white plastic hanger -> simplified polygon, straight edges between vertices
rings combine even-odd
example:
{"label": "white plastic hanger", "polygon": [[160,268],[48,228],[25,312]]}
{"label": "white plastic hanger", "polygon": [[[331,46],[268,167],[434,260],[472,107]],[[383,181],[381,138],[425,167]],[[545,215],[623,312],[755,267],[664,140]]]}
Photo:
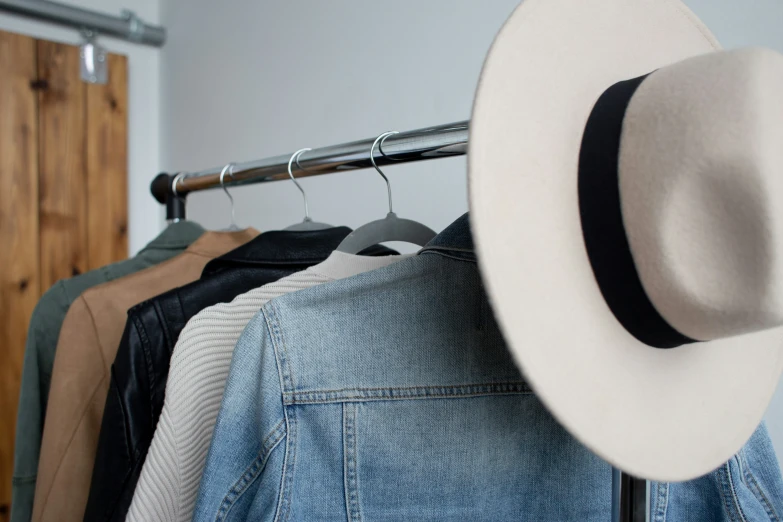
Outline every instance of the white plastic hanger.
{"label": "white plastic hanger", "polygon": [[235,218],[235,207],[233,198],[224,183],[224,176],[228,173],[233,179],[233,171],[235,164],[233,163],[228,163],[222,170],[220,176],[220,185],[229,199],[231,206],[231,223],[229,227],[224,230],[229,231],[236,231],[240,230]]}
{"label": "white plastic hanger", "polygon": [[292,165],[294,161],[297,161],[297,166],[299,166],[298,159],[301,154],[312,149],[308,148],[304,148],[297,151],[292,155],[288,163],[288,172],[291,179],[302,194],[304,202],[305,216],[302,222],[285,228],[286,231],[313,231],[333,228],[332,225],[312,221],[312,220],[309,214],[309,208],[306,194],[304,190],[295,178],[292,172]]}
{"label": "white plastic hanger", "polygon": [[377,144],[382,155],[382,143],[389,135],[398,134],[395,130],[381,134],[371,146],[370,157],[372,165],[386,182],[388,195],[389,211],[385,218],[368,223],[358,228],[348,235],[338,246],[337,251],[350,254],[356,254],[371,246],[390,241],[401,241],[414,244],[423,247],[436,236],[436,232],[421,223],[411,220],[400,218],[393,212],[392,199],[392,194],[389,180],[377,165],[374,158],[374,151]]}

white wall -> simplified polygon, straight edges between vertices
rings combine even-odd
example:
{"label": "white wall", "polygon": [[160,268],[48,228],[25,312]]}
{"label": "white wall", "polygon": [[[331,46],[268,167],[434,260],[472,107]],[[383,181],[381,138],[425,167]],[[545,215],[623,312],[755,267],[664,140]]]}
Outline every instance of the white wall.
{"label": "white wall", "polygon": [[[128,136],[129,178],[129,251],[134,254],[159,233],[161,225],[161,209],[149,194],[149,183],[159,169],[160,101],[160,49],[138,45],[102,36],[98,41],[111,52],[128,56],[129,78],[129,129]],[[16,16],[0,14],[0,29],[48,40],[74,44],[82,43],[77,30],[34,21]],[[159,0],[57,0],[117,16],[123,8],[131,9],[147,23],[159,24]]]}
{"label": "white wall", "polygon": [[[384,3],[349,0],[276,2],[249,0],[216,3],[206,0],[168,0],[162,3],[162,20],[169,31],[169,40],[162,53],[162,167],[171,170],[197,169],[373,136],[387,130],[404,130],[468,119],[475,85],[484,56],[500,26],[519,0],[400,0]],[[439,231],[467,209],[464,157],[386,169],[395,193],[395,208],[401,215],[422,221]],[[385,186],[375,173],[370,170],[303,180],[315,220],[356,227],[385,213]],[[728,48],[759,43],[783,51],[783,3],[779,0],[686,0]],[[239,223],[265,230],[289,225],[303,217],[300,195],[292,184],[281,182],[233,190]],[[229,204],[220,190],[190,196],[189,216],[212,228],[224,228],[229,222]],[[783,458],[783,390],[779,390],[766,418],[779,454]]]}
{"label": "white wall", "polygon": [[[265,2],[252,0],[215,3],[205,0],[169,0],[162,5],[162,18],[169,31],[169,42],[163,51],[162,157],[164,169],[187,170],[291,152],[302,147],[316,147],[373,136],[388,130],[404,130],[468,119],[477,76],[489,43],[518,0],[495,0],[491,2],[398,0],[384,3],[353,0]],[[439,230],[468,209],[463,158],[389,168],[397,213],[421,221]],[[304,180],[314,220],[355,227],[386,214],[386,186],[377,174],[369,170]],[[276,183],[234,190],[239,223],[265,229],[283,227],[302,219],[301,195],[291,183]],[[229,217],[227,199],[220,191],[189,196],[189,215],[211,228],[226,227]]]}

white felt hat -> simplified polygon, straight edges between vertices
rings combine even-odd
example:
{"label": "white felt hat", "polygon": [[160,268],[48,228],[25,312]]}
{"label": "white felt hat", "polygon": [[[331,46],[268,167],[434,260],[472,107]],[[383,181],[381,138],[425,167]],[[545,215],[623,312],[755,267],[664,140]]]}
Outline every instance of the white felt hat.
{"label": "white felt hat", "polygon": [[638,477],[665,481],[687,480],[712,471],[739,450],[759,424],[783,370],[783,156],[783,55],[758,48],[724,53],[706,28],[679,0],[526,0],[512,15],[493,44],[482,71],[471,122],[469,148],[471,218],[480,266],[495,312],[517,363],[541,400],[574,436],[608,462]]}

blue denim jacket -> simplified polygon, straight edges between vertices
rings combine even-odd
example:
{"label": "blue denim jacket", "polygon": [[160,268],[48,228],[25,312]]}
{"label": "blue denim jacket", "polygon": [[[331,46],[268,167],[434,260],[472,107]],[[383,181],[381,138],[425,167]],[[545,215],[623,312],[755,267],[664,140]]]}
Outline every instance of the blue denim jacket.
{"label": "blue denim jacket", "polygon": [[[416,256],[358,276],[290,294],[269,302],[249,324],[237,344],[199,491],[194,520],[331,521],[470,520],[603,521],[611,520],[611,467],[582,446],[557,423],[528,388],[507,351],[483,290],[470,238],[467,216],[463,216]],[[724,521],[776,520],[783,511],[783,483],[767,432],[762,425],[743,450],[727,464],[704,478],[680,484],[651,484],[651,520]]]}

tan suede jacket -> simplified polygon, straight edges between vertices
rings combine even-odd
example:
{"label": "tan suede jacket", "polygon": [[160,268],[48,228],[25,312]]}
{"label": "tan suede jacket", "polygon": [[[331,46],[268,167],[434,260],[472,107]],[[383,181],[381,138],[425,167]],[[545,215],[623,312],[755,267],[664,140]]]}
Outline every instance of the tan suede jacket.
{"label": "tan suede jacket", "polygon": [[58,341],[45,420],[33,509],[33,522],[82,520],[87,500],[111,368],[125,326],[128,308],[159,294],[198,279],[207,262],[247,242],[259,233],[254,228],[236,232],[206,232],[180,255],[153,267],[87,290],[72,304],[65,318]]}

